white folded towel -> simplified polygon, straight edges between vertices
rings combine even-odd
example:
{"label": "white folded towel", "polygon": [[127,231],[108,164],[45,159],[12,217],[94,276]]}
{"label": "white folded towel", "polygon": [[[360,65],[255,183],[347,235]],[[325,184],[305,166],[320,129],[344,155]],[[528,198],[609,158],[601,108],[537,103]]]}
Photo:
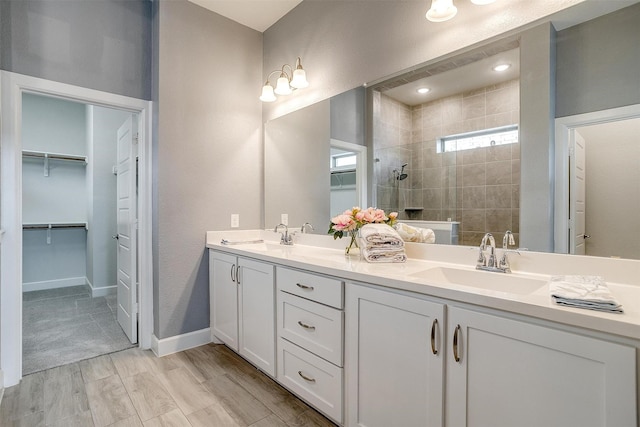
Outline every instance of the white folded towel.
{"label": "white folded towel", "polygon": [[386,249],[367,247],[361,248],[362,255],[366,261],[373,263],[392,263],[405,262],[407,258],[405,252],[403,248],[390,249]]}
{"label": "white folded towel", "polygon": [[549,285],[549,289],[552,297],[557,304],[574,307],[601,311],[623,313],[622,305],[617,301],[610,291],[603,278],[599,276],[571,275],[564,276],[552,276]]}
{"label": "white folded towel", "polygon": [[366,247],[379,246],[400,247],[404,247],[404,242],[396,230],[392,227],[386,224],[380,223],[375,223],[373,224],[365,224],[359,231],[360,239]]}
{"label": "white folded towel", "polygon": [[435,243],[435,234],[432,229],[426,228],[415,227],[404,223],[398,223],[393,227],[405,242],[430,243]]}

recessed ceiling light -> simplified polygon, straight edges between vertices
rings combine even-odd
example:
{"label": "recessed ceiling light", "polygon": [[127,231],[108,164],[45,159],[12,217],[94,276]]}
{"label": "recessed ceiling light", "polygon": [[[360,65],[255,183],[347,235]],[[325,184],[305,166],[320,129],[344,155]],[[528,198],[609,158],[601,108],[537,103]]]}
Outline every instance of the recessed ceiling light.
{"label": "recessed ceiling light", "polygon": [[494,71],[501,72],[506,70],[511,67],[511,64],[501,64],[494,67],[493,68]]}
{"label": "recessed ceiling light", "polygon": [[417,89],[417,92],[421,94],[425,94],[431,91],[429,90],[431,89],[424,87]]}

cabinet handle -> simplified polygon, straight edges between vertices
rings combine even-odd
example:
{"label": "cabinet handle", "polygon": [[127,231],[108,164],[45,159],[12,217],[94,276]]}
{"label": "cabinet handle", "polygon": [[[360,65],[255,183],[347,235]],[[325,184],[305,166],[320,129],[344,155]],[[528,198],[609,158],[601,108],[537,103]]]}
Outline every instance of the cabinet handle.
{"label": "cabinet handle", "polygon": [[232,282],[234,282],[235,284],[236,280],[234,275],[235,269],[235,263],[234,263],[231,268],[231,269],[230,273]]}
{"label": "cabinet handle", "polygon": [[313,331],[316,329],[315,326],[308,325],[302,322],[303,321],[299,321],[297,322],[302,328]]}
{"label": "cabinet handle", "polygon": [[436,330],[438,325],[438,321],[437,318],[433,320],[432,324],[431,333],[430,337],[432,354],[437,355],[438,353],[438,349],[437,351],[435,343],[436,337]]}
{"label": "cabinet handle", "polygon": [[313,288],[315,287],[306,285],[299,283],[295,283],[297,284],[295,285],[304,290],[308,290],[312,291],[315,289]]}
{"label": "cabinet handle", "polygon": [[240,268],[239,263],[236,268],[236,279],[238,286],[240,283]]}
{"label": "cabinet handle", "polygon": [[299,376],[305,380],[312,383],[314,383],[317,381],[314,379],[306,376],[301,372],[303,371],[298,371]]}
{"label": "cabinet handle", "polygon": [[453,337],[453,351],[454,359],[456,362],[460,362],[460,357],[458,351],[458,341],[459,335],[461,331],[461,326],[458,324],[455,329]]}

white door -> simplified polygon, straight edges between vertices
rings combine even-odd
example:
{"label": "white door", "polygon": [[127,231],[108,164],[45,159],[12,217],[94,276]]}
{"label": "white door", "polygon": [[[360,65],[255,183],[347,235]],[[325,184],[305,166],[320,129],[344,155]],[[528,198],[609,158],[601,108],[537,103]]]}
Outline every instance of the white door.
{"label": "white door", "polygon": [[235,351],[239,351],[238,328],[238,287],[236,279],[239,270],[236,257],[232,255],[210,251],[209,261],[210,275],[210,324],[212,335],[222,341]]}
{"label": "white door", "polygon": [[136,135],[137,131],[133,116],[130,116],[119,129],[117,135],[117,233],[115,237],[117,241],[117,320],[132,343],[137,342],[137,274],[136,257],[137,227],[136,162],[137,146]]}
{"label": "white door", "polygon": [[586,191],[585,172],[585,140],[575,129],[572,131],[573,135],[570,147],[570,228],[570,254],[585,255],[585,212],[586,204],[585,195]]}
{"label": "white door", "polygon": [[555,427],[578,426],[583,427],[636,426],[636,349],[632,347],[497,316],[449,306],[447,323],[448,335],[446,378],[445,417],[447,427],[541,427]]}
{"label": "white door", "polygon": [[273,265],[242,258],[238,258],[239,269],[236,279],[239,289],[238,312],[239,353],[245,357],[263,371],[275,378],[276,373],[275,366],[275,312],[274,289],[274,269]]}
{"label": "white door", "polygon": [[444,305],[419,298],[396,294],[353,284],[347,284],[345,313],[346,318],[345,354],[347,369],[347,425],[373,427],[435,427],[443,425],[444,353],[442,331],[444,319]]}

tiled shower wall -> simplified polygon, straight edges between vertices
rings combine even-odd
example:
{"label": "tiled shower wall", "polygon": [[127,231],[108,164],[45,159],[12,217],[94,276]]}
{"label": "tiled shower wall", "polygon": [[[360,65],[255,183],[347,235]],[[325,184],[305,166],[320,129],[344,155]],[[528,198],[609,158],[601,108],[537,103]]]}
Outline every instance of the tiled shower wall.
{"label": "tiled shower wall", "polygon": [[[499,242],[507,229],[514,231],[517,241],[519,225],[520,151],[519,144],[513,144],[447,153],[437,153],[436,140],[440,137],[519,123],[519,80],[507,82],[451,96],[412,107],[400,103],[379,92],[374,92],[373,101],[374,125],[374,171],[377,206],[388,211],[398,211],[401,219],[452,220],[460,222],[460,244],[477,246],[485,232],[491,232]],[[404,163],[408,164],[404,171],[409,175],[405,180],[397,180],[395,170],[399,171]]]}

